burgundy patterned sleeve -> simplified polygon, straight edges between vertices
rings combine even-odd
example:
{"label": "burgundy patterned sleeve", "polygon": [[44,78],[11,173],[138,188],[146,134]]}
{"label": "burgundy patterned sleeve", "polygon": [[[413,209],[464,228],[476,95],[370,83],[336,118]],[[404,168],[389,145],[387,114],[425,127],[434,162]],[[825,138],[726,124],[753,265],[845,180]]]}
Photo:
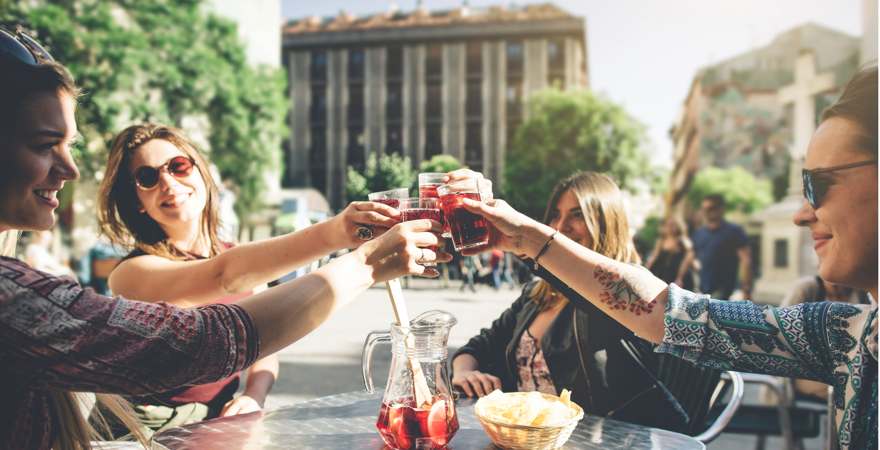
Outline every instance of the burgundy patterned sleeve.
{"label": "burgundy patterned sleeve", "polygon": [[46,386],[68,390],[132,394],[162,392],[182,385],[207,383],[226,377],[252,364],[259,355],[258,333],[248,315],[236,305],[213,305],[195,309],[181,309],[162,303],[154,304],[102,296],[81,287],[71,279],[44,274],[15,259],[0,258],[0,358],[3,362],[0,373],[33,387]]}

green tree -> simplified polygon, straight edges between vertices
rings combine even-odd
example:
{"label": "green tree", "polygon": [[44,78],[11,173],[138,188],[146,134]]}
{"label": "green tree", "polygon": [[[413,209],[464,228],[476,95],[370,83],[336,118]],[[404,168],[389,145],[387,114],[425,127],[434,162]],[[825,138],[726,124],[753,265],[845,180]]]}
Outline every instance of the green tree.
{"label": "green tree", "polygon": [[507,155],[503,183],[500,189],[514,207],[535,218],[541,217],[554,184],[578,170],[590,170],[610,174],[623,189],[634,189],[640,179],[650,184],[651,170],[644,149],[644,127],[627,113],[623,108],[604,98],[587,91],[576,92],[548,89],[530,96],[528,119],[517,129]]}
{"label": "green tree", "polygon": [[[231,179],[239,190],[236,208],[245,222],[249,213],[262,206],[261,197],[266,188],[264,174],[281,164],[281,139],[287,132],[285,116],[288,107],[285,90],[286,80],[282,70],[263,67],[249,67],[234,22],[206,13],[202,0],[69,0],[62,2],[0,2],[0,20],[22,23],[32,29],[58,60],[68,67],[84,91],[78,109],[78,125],[86,143],[75,150],[84,177],[100,178],[109,142],[113,135],[130,124],[147,121],[167,123],[186,129],[191,134],[206,134],[209,148],[205,149],[223,177]],[[200,125],[187,127],[187,122]]]}
{"label": "green tree", "polygon": [[347,167],[346,192],[348,201],[361,200],[366,200],[368,193],[404,187],[411,187],[416,179],[416,174],[412,167],[410,159],[396,154],[384,154],[379,157],[373,151],[367,159],[364,171],[361,173],[351,166]]}
{"label": "green tree", "polygon": [[736,166],[728,169],[712,168],[701,169],[695,178],[687,197],[696,210],[705,196],[712,194],[723,194],[728,211],[739,211],[747,215],[760,210],[773,202],[773,188],[770,180],[756,179],[750,172],[740,167]]}
{"label": "green tree", "polygon": [[452,171],[463,167],[462,163],[460,162],[454,157],[450,155],[435,155],[429,160],[424,161],[420,164],[419,171],[422,172],[441,172],[443,173]]}

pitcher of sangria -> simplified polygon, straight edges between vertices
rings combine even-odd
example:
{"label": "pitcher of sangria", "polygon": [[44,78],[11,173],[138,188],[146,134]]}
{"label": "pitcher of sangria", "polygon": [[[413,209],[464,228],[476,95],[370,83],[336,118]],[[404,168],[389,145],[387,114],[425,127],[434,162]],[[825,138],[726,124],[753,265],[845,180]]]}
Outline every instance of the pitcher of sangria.
{"label": "pitcher of sangria", "polygon": [[[447,345],[450,329],[458,322],[451,314],[441,311],[429,311],[414,318],[408,327],[392,324],[390,331],[378,331],[370,333],[365,341],[362,359],[364,383],[368,392],[374,392],[370,365],[376,344],[390,341],[392,354],[389,375],[380,407],[376,426],[385,443],[392,449],[409,450],[443,449],[447,446],[459,428],[451,383],[447,367],[448,356]],[[416,364],[421,370],[412,370]]]}

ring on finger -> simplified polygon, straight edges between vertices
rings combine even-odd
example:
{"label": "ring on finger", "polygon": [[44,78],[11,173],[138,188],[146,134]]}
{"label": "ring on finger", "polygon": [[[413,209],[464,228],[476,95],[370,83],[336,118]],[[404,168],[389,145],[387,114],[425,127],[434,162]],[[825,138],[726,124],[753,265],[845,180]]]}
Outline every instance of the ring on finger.
{"label": "ring on finger", "polygon": [[367,241],[371,240],[374,236],[373,228],[368,225],[361,225],[356,228],[356,236],[359,240],[363,241]]}

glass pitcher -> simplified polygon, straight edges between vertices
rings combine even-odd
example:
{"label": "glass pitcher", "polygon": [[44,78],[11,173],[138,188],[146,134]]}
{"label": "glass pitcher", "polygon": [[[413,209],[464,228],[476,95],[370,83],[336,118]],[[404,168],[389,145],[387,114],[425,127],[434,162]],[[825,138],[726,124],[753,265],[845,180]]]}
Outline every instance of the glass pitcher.
{"label": "glass pitcher", "polygon": [[450,329],[458,322],[451,314],[441,311],[428,311],[411,320],[409,328],[392,324],[390,331],[376,331],[369,334],[365,342],[362,360],[364,383],[368,392],[374,392],[370,366],[375,345],[381,342],[391,342],[392,355],[389,374],[376,425],[385,443],[392,449],[441,449],[446,447],[459,427],[455,407],[452,387],[447,366],[448,356],[447,345]]}

